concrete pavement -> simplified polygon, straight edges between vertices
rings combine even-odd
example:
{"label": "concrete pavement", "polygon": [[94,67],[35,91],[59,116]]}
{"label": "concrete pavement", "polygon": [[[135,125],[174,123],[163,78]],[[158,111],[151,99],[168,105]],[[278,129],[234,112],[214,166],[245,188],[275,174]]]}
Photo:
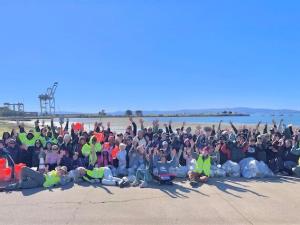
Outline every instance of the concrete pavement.
{"label": "concrete pavement", "polygon": [[77,184],[51,190],[36,189],[10,193],[0,193],[0,225],[48,225],[52,224],[59,225],[63,224],[88,225],[100,224],[105,225],[124,225],[128,224],[141,225],[148,225],[205,224],[235,224],[239,225],[258,224],[280,224],[284,225],[291,224],[300,224],[300,178],[278,178],[253,180],[239,179],[211,179],[209,183],[195,189],[191,188],[187,182],[177,182],[172,186],[153,186],[147,189],[133,188],[121,189],[117,187],[90,186],[86,184],[78,185]]}

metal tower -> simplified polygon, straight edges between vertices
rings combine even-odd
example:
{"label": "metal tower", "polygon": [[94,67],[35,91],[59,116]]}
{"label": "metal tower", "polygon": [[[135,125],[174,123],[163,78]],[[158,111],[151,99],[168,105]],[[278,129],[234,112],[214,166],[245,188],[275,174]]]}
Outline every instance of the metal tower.
{"label": "metal tower", "polygon": [[4,106],[13,111],[19,113],[24,113],[24,104],[22,103],[4,103]]}
{"label": "metal tower", "polygon": [[55,96],[56,89],[58,85],[58,82],[55,82],[51,88],[50,86],[47,90],[46,94],[43,94],[39,95],[40,103],[41,115],[48,115],[55,114],[55,99],[54,94]]}

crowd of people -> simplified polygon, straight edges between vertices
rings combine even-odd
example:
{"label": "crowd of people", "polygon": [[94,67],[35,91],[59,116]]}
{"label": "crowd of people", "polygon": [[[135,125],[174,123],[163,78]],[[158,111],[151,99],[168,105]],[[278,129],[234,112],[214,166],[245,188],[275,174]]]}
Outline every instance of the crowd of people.
{"label": "crowd of people", "polygon": [[281,120],[278,126],[274,120],[269,130],[267,124],[262,126],[259,122],[254,130],[244,126],[238,129],[231,123],[231,129],[222,129],[222,120],[217,127],[213,126],[197,127],[194,131],[183,123],[181,127],[174,130],[171,122],[160,127],[159,120],[153,121],[152,126],[145,128],[143,119],[140,119],[138,126],[133,118],[129,118],[129,124],[124,133],[115,133],[110,127],[110,123],[104,124],[100,122],[95,124],[93,130],[88,132],[84,130],[84,125],[79,128],[66,122],[65,126],[55,126],[52,119],[50,125],[41,125],[37,119],[34,129],[26,131],[22,125],[10,132],[4,132],[0,145],[0,158],[6,158],[11,168],[20,163],[27,164],[22,170],[20,179],[15,183],[11,183],[0,190],[13,190],[25,188],[44,187],[50,187],[58,185],[63,185],[70,182],[81,182],[97,183],[122,187],[131,186],[144,188],[148,186],[150,182],[156,182],[162,185],[172,185],[172,181],[177,177],[189,179],[191,186],[196,185],[200,182],[205,182],[210,178],[212,165],[221,165],[230,160],[237,163],[246,158],[251,157],[258,161],[262,161],[272,170],[274,174],[293,175],[299,176],[300,134],[300,129],[294,129],[291,125],[287,126]]}

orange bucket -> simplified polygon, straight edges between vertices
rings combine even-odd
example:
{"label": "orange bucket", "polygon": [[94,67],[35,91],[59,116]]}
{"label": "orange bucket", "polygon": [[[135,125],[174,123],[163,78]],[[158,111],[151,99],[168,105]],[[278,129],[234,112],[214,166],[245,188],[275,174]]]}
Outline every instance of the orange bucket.
{"label": "orange bucket", "polygon": [[22,168],[26,167],[26,164],[20,163],[18,164],[16,164],[14,168],[14,171],[15,179],[20,180]]}
{"label": "orange bucket", "polygon": [[11,180],[11,176],[12,172],[11,168],[3,168],[5,169],[0,169],[0,181],[9,181]]}
{"label": "orange bucket", "polygon": [[6,168],[6,159],[4,158],[0,158],[0,169],[2,169]]}

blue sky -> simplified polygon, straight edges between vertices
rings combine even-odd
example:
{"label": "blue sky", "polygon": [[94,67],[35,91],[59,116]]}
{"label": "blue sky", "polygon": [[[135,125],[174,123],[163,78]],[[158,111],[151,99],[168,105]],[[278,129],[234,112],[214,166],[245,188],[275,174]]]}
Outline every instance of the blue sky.
{"label": "blue sky", "polygon": [[95,112],[103,108],[109,111],[132,109],[154,110],[193,109],[243,106],[252,107],[300,109],[299,101],[300,73],[300,1],[257,0],[233,1],[228,0],[210,1],[199,0],[179,1],[174,0],[132,1],[127,0],[113,1],[78,1],[0,1],[0,75],[1,79],[0,102],[24,102],[26,110],[39,111],[39,104],[37,96],[55,81],[60,82],[56,94],[58,111]]}

